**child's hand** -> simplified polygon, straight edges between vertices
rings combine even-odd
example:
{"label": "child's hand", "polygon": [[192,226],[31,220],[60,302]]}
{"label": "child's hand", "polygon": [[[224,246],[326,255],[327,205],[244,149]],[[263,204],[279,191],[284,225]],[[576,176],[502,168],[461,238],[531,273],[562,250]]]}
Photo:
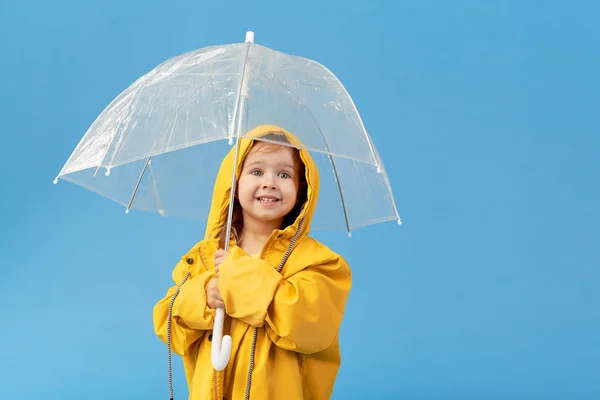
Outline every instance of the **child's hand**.
{"label": "child's hand", "polygon": [[226,251],[221,249],[218,249],[215,253],[214,258],[214,262],[216,274],[217,279],[219,276],[219,270],[218,268],[221,263],[226,259],[229,254],[230,253]]}
{"label": "child's hand", "polygon": [[218,267],[225,259],[229,254],[230,253],[222,249],[217,249],[214,256],[214,263],[215,267]]}
{"label": "child's hand", "polygon": [[206,290],[207,296],[207,303],[210,308],[215,309],[220,307],[225,308],[224,302],[220,295],[218,288],[218,276],[210,280]]}
{"label": "child's hand", "polygon": [[229,254],[226,250],[218,249],[215,253],[214,258],[214,262],[216,275],[209,283],[207,287],[207,303],[210,308],[215,309],[220,307],[225,308],[223,300],[220,295],[218,288],[219,266],[225,259]]}

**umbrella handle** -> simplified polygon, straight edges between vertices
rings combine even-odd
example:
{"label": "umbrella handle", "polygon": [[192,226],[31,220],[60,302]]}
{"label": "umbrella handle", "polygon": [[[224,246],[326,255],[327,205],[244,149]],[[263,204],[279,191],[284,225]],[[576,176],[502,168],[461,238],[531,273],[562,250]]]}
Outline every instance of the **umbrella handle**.
{"label": "umbrella handle", "polygon": [[216,311],[212,336],[211,357],[214,370],[221,371],[226,367],[230,357],[232,345],[232,341],[231,336],[227,335],[223,336],[223,330],[225,310],[219,307]]}

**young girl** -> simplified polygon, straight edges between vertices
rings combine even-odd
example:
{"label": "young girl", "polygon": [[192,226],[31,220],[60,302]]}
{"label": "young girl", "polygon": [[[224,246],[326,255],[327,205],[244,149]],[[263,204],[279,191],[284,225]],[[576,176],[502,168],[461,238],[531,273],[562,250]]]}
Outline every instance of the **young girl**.
{"label": "young girl", "polygon": [[[172,275],[176,284],[154,308],[155,333],[166,343],[170,340],[172,351],[182,356],[191,400],[220,399],[237,400],[247,398],[258,400],[330,399],[341,360],[338,339],[338,333],[352,281],[350,268],[342,257],[308,235],[319,192],[319,175],[315,164],[307,151],[260,141],[245,139],[240,141],[231,238],[225,238],[234,154],[232,150],[222,162],[216,181],[204,240],[195,245],[176,266]],[[232,350],[228,365],[223,371],[214,371],[211,361],[211,344],[214,315],[216,307],[224,307],[227,315],[224,330],[232,339]],[[248,133],[247,137],[267,139],[294,144],[299,142],[292,134],[278,127],[268,125],[259,127]],[[225,240],[230,240],[229,252],[224,251]]]}

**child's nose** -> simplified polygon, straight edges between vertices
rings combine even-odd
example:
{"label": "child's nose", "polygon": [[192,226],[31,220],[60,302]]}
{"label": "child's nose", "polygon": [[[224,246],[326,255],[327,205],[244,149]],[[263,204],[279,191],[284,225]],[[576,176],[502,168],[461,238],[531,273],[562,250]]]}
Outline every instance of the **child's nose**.
{"label": "child's nose", "polygon": [[263,185],[263,189],[276,189],[276,186],[273,177],[267,174],[265,175],[264,176]]}

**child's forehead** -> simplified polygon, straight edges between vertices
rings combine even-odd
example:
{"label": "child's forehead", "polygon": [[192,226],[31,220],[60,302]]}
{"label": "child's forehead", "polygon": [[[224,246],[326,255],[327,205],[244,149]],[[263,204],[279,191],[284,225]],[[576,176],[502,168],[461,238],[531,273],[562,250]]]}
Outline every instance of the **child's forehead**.
{"label": "child's forehead", "polygon": [[261,142],[256,142],[247,155],[245,159],[245,163],[267,163],[265,164],[285,162],[295,166],[297,163],[297,158],[294,153],[298,150],[288,146]]}

